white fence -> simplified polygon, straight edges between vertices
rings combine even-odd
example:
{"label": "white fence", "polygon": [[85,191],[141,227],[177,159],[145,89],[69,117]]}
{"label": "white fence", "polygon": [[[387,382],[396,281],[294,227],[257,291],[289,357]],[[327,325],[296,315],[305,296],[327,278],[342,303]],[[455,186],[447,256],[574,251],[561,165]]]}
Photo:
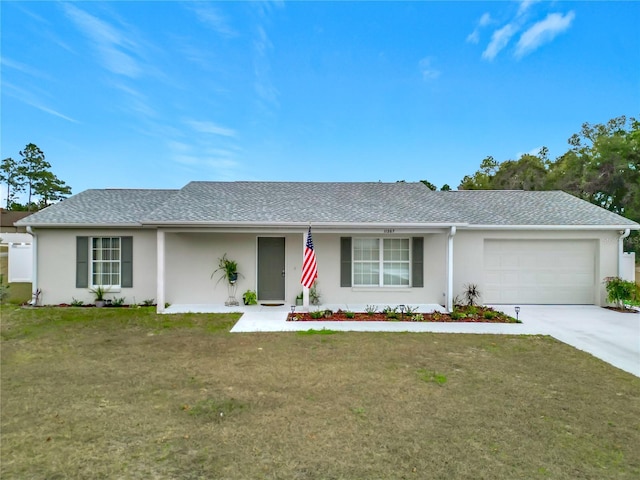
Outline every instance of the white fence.
{"label": "white fence", "polygon": [[636,272],[635,267],[635,252],[628,253],[624,252],[621,261],[621,268],[620,277],[624,280],[628,281],[635,282],[635,276]]}
{"label": "white fence", "polygon": [[8,264],[8,277],[7,281],[10,283],[28,283],[32,282],[33,268],[32,270],[33,260],[32,238],[30,234],[20,233],[2,233],[0,237],[0,243],[7,246]]}
{"label": "white fence", "polygon": [[11,283],[21,282],[30,283],[32,280],[32,244],[17,244],[9,243],[8,260],[8,282]]}

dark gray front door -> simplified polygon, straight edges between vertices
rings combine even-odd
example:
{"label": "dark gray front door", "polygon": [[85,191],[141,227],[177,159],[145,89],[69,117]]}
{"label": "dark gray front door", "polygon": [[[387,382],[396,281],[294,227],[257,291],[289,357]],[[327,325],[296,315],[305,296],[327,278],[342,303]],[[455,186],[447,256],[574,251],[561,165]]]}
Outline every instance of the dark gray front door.
{"label": "dark gray front door", "polygon": [[284,301],[285,297],[285,238],[279,237],[258,237],[258,300],[280,301]]}

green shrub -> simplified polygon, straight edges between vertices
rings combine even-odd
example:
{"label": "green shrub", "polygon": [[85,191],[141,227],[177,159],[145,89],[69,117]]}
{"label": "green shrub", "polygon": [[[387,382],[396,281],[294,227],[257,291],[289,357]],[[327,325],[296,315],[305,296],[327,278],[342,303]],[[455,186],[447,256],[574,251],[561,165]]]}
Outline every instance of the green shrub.
{"label": "green shrub", "polygon": [[4,304],[8,298],[9,296],[9,290],[10,286],[5,284],[1,285],[0,286],[0,304]]}
{"label": "green shrub", "polygon": [[243,301],[245,305],[253,305],[257,304],[257,295],[255,290],[250,290],[245,291],[243,295]]}
{"label": "green shrub", "polygon": [[367,305],[365,309],[365,312],[370,316],[374,315],[377,311],[377,309],[375,305]]}
{"label": "green shrub", "polygon": [[465,310],[466,315],[472,317],[472,316],[476,316],[478,313],[479,312],[478,307],[472,305],[472,306],[467,307]]}
{"label": "green shrub", "polygon": [[325,310],[316,310],[311,312],[310,313],[310,317],[313,319],[319,319],[323,318],[325,312],[323,311]]}
{"label": "green shrub", "polygon": [[387,319],[396,319],[398,315],[397,314],[398,307],[393,308],[389,306],[386,306],[383,310],[382,312],[386,315]]}
{"label": "green shrub", "polygon": [[125,297],[117,297],[113,299],[112,300],[112,306],[119,307],[123,306],[125,302]]}
{"label": "green shrub", "polygon": [[604,281],[608,295],[608,301],[615,304],[619,308],[624,309],[626,303],[630,303],[632,301],[637,301],[640,297],[640,286],[633,282],[623,280],[619,277],[606,277]]}
{"label": "green shrub", "polygon": [[454,310],[450,315],[451,319],[455,320],[459,320],[465,318],[466,316],[463,312],[456,310]]}
{"label": "green shrub", "polygon": [[498,314],[494,311],[493,311],[488,310],[483,313],[483,317],[486,319],[490,320],[496,318]]}
{"label": "green shrub", "polygon": [[417,306],[415,307],[411,307],[410,305],[406,305],[405,310],[405,314],[409,316],[411,316],[417,312],[418,308]]}
{"label": "green shrub", "polygon": [[346,318],[353,319],[355,317],[355,313],[351,311],[345,311],[345,314]]}

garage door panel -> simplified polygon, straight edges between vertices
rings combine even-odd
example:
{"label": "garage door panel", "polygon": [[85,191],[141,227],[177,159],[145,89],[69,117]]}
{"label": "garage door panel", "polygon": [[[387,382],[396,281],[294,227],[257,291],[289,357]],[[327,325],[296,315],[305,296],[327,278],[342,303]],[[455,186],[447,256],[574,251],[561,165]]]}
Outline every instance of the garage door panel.
{"label": "garage door panel", "polygon": [[595,262],[596,242],[579,240],[573,241],[533,241],[511,240],[486,240],[484,256],[484,302],[489,303],[572,304],[590,304],[594,303],[595,279]]}
{"label": "garage door panel", "polygon": [[540,259],[536,256],[531,255],[533,256],[522,258],[519,266],[526,268],[534,268],[540,264]]}
{"label": "garage door panel", "polygon": [[487,255],[485,258],[485,268],[492,268],[499,267],[500,265],[500,259],[499,255]]}

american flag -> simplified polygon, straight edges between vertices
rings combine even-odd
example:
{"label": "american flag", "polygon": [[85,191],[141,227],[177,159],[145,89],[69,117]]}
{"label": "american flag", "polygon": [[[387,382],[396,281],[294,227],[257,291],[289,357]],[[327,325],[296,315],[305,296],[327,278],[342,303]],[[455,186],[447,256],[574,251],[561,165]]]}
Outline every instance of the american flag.
{"label": "american flag", "polygon": [[306,243],[304,251],[302,274],[301,283],[304,287],[311,288],[314,282],[317,278],[317,265],[311,233],[311,227],[309,227]]}

